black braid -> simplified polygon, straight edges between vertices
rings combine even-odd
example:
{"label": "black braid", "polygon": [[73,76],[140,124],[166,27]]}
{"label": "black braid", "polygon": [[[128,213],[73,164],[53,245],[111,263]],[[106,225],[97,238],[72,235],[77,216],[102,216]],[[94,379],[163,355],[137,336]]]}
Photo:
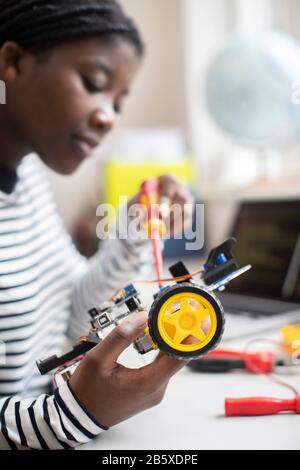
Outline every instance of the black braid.
{"label": "black braid", "polygon": [[133,44],[138,54],[143,56],[144,46],[138,30],[133,21],[125,15],[117,0],[0,0],[0,48],[7,40],[15,41],[21,46],[28,49],[47,49],[67,40],[86,37],[109,35],[121,35]]}

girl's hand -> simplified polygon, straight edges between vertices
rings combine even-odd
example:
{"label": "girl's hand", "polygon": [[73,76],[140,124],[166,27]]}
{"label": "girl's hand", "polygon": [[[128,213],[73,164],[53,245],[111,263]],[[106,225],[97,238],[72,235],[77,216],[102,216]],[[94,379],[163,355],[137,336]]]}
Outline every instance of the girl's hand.
{"label": "girl's hand", "polygon": [[[167,229],[167,235],[172,236],[181,233],[186,229],[190,227],[192,223],[192,218],[195,205],[195,201],[194,198],[187,187],[180,182],[171,174],[161,175],[158,179],[159,185],[159,196],[160,212],[166,223]],[[139,204],[139,193],[128,204],[129,208],[135,204]]]}
{"label": "girl's hand", "polygon": [[100,425],[110,427],[160,403],[164,396],[168,383],[172,376],[182,368],[186,363],[160,353],[152,363],[139,369],[129,369],[119,364],[117,360],[121,353],[142,334],[147,324],[147,312],[140,312],[132,315],[118,326],[97,346],[89,352],[81,362],[70,380],[70,386],[79,401]]}

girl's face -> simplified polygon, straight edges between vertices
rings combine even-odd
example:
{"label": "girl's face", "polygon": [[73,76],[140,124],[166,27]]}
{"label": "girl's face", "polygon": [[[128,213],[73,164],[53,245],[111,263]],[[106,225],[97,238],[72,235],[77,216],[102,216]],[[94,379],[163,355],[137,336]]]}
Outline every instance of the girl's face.
{"label": "girl's face", "polygon": [[13,80],[6,80],[7,90],[7,110],[18,135],[31,150],[37,153],[47,166],[62,174],[69,174],[75,171],[82,161],[90,156],[108,132],[114,127],[117,114],[121,112],[124,99],[128,94],[133,79],[139,67],[140,60],[133,46],[126,40],[119,37],[113,38],[92,38],[69,41],[48,51],[43,55],[25,52],[20,62],[18,71]]}

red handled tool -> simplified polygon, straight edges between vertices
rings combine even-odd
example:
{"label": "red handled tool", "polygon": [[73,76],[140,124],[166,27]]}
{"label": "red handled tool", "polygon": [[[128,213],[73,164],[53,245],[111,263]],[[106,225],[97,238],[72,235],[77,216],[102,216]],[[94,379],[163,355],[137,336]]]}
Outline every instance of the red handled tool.
{"label": "red handled tool", "polygon": [[293,399],[283,399],[263,397],[252,397],[236,399],[228,398],[225,401],[225,413],[227,417],[242,416],[260,416],[277,414],[283,412],[291,412],[296,414],[300,414],[300,396],[297,396]]}
{"label": "red handled tool", "polygon": [[300,414],[300,396],[297,390],[284,382],[275,379],[275,376],[271,376],[270,374],[279,367],[293,367],[292,364],[285,360],[277,357],[275,353],[269,351],[253,353],[240,352],[231,350],[218,349],[210,352],[205,358],[198,359],[190,362],[188,366],[196,371],[214,373],[224,373],[234,370],[243,369],[255,374],[264,374],[269,376],[271,380],[288,388],[294,393],[295,397],[292,399],[284,399],[264,397],[230,398],[225,399],[225,413],[227,417],[244,416],[260,416],[277,414],[283,412],[288,412]]}
{"label": "red handled tool", "polygon": [[157,179],[149,179],[142,183],[140,191],[140,202],[147,208],[147,221],[145,224],[145,230],[153,244],[155,267],[159,287],[163,287],[163,283],[161,280],[163,277],[163,263],[161,247],[161,239],[166,231],[165,224],[159,213],[159,183]]}

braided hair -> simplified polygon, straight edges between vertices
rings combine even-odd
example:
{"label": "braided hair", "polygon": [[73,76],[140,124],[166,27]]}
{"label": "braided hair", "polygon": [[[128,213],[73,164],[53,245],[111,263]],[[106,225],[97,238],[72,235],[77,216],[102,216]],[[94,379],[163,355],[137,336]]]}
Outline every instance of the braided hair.
{"label": "braided hair", "polygon": [[67,40],[95,36],[105,36],[118,35],[123,37],[134,46],[139,57],[144,54],[144,46],[138,30],[133,21],[125,15],[117,0],[0,0],[0,49],[6,41],[12,41],[29,50],[46,50]]}

